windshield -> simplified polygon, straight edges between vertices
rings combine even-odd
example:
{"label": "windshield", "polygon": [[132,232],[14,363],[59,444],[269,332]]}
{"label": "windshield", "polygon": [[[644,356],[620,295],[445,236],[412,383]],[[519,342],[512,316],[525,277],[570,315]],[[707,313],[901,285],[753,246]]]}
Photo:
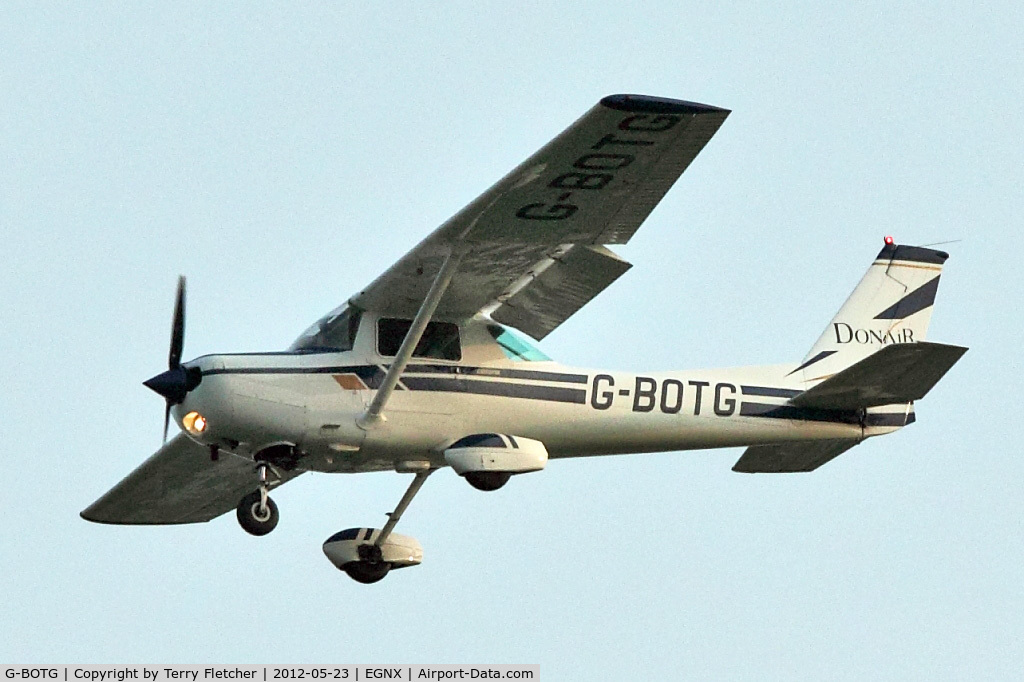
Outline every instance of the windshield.
{"label": "windshield", "polygon": [[497,325],[488,325],[488,331],[508,358],[517,361],[550,361],[549,357],[510,331]]}
{"label": "windshield", "polygon": [[290,347],[289,351],[298,351],[315,352],[320,351],[335,352],[350,351],[353,347],[362,311],[343,305],[333,311],[319,320],[307,329]]}

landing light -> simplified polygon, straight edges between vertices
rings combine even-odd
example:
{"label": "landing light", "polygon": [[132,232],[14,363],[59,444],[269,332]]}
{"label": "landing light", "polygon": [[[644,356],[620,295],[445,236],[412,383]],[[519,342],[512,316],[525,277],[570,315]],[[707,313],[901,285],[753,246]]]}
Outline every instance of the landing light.
{"label": "landing light", "polygon": [[206,429],[207,423],[205,418],[197,412],[193,411],[186,414],[182,419],[182,426],[188,431],[194,434],[200,434]]}

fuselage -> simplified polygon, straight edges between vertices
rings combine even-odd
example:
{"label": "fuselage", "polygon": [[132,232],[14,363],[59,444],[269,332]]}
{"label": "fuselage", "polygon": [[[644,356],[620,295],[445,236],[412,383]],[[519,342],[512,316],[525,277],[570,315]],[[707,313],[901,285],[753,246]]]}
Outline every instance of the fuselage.
{"label": "fuselage", "polygon": [[512,360],[470,324],[462,329],[463,346],[460,360],[417,358],[406,368],[380,422],[362,426],[359,421],[386,372],[390,359],[377,353],[378,346],[371,337],[347,351],[207,355],[186,364],[202,369],[202,381],[173,412],[178,420],[193,411],[203,415],[207,428],[191,437],[250,457],[275,444],[293,445],[301,452],[300,469],[349,472],[396,469],[408,462],[430,462],[432,466],[444,466],[444,449],[456,440],[474,433],[504,433],[543,441],[552,458],[714,448],[823,439],[859,439],[892,431],[914,420],[912,409],[903,404],[855,412],[824,411],[791,406],[788,400],[807,388],[796,364],[645,373],[639,374],[569,367],[555,362]]}

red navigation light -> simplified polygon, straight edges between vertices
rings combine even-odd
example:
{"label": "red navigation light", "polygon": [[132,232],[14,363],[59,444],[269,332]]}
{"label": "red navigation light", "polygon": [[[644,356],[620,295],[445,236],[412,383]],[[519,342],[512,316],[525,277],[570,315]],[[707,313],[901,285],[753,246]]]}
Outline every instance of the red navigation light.
{"label": "red navigation light", "polygon": [[894,240],[892,236],[885,236],[884,239],[884,243],[887,245],[892,245],[894,244]]}

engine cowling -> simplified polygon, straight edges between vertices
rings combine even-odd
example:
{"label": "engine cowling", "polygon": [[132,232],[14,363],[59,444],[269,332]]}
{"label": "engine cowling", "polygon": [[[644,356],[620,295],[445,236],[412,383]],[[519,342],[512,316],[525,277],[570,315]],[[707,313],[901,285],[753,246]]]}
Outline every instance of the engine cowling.
{"label": "engine cowling", "polygon": [[447,448],[444,453],[446,462],[472,485],[481,490],[495,490],[503,486],[512,475],[542,470],[546,466],[548,454],[543,443],[534,439],[500,434],[475,434],[460,439]]}

